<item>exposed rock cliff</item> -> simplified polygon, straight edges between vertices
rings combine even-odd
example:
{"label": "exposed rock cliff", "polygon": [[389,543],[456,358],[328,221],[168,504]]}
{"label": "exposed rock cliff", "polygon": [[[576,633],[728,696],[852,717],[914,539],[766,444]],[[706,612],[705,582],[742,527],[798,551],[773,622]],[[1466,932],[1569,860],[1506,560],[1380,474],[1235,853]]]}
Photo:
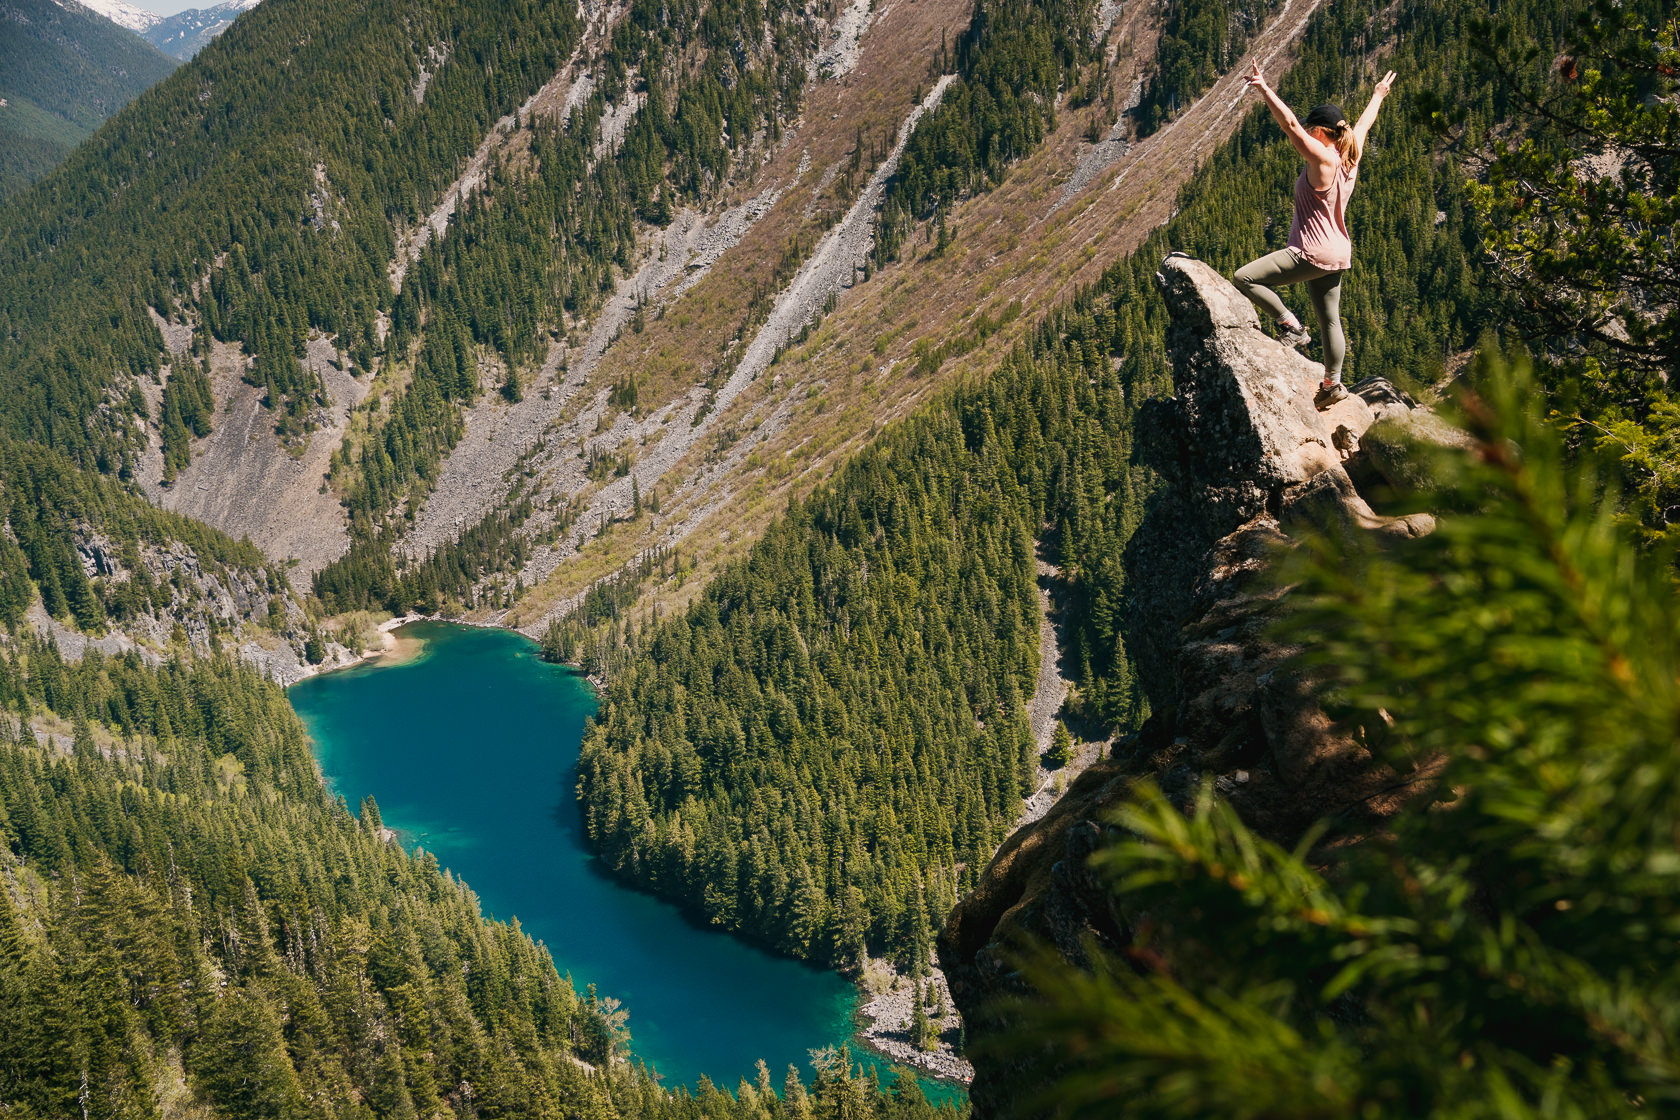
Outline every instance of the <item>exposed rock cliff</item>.
{"label": "exposed rock cliff", "polygon": [[[1106,815],[1138,777],[1152,777],[1173,798],[1187,800],[1207,775],[1259,831],[1287,842],[1320,817],[1337,816],[1355,826],[1393,812],[1405,790],[1317,705],[1311,685],[1286,664],[1292,651],[1270,633],[1288,593],[1267,576],[1274,557],[1303,528],[1413,536],[1433,529],[1430,516],[1382,517],[1362,496],[1355,475],[1375,494],[1416,486],[1404,452],[1408,439],[1453,440],[1453,431],[1382,378],[1360,382],[1349,399],[1320,414],[1311,401],[1323,368],[1264,334],[1252,306],[1233,286],[1200,261],[1172,256],[1158,275],[1174,322],[1168,335],[1177,395],[1144,406],[1137,441],[1138,452],[1164,482],[1127,550],[1126,642],[1154,713],[1141,732],[1117,745],[1113,757],[1089,769],[1045,818],[1020,830],[1003,845],[974,891],[956,907],[940,939],[939,954],[973,1045],[998,1024],[985,1010],[993,998],[1017,989],[1012,948],[1031,942],[1052,945],[1071,961],[1085,961],[1088,943],[1119,951],[1128,939],[1125,909],[1086,871],[1086,859],[1103,840]],[[1009,1090],[1009,1069],[981,1060],[972,1089],[976,1116],[995,1115]]]}
{"label": "exposed rock cliff", "polygon": [[279,566],[249,562],[256,552],[233,558],[204,543],[173,537],[157,530],[134,537],[82,517],[71,522],[71,541],[84,572],[106,606],[105,622],[91,633],[50,615],[37,597],[25,616],[31,628],[54,643],[66,660],[80,661],[90,649],[112,658],[132,652],[154,666],[184,652],[203,657],[219,647],[230,650],[267,677],[286,687],[316,672],[353,663],[358,655],[337,642],[322,640],[313,665],[305,650],[316,630],[297,593]]}

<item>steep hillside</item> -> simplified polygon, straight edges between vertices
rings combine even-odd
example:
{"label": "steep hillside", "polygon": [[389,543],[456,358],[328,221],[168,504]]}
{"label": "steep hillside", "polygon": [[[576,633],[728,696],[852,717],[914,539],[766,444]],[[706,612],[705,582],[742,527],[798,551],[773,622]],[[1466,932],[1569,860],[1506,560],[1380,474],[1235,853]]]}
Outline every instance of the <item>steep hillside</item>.
{"label": "steep hillside", "polygon": [[[497,12],[480,8],[436,42],[377,21],[351,29],[333,9],[294,3],[256,10],[84,164],[20,204],[3,302],[20,338],[0,372],[18,389],[0,421],[87,464],[138,478],[159,502],[210,521],[314,572],[356,548],[317,585],[330,607],[494,606],[533,594],[511,618],[539,633],[589,586],[649,549],[695,538],[710,563],[736,554],[795,484],[805,490],[885,421],[962,367],[940,368],[977,322],[995,356],[1034,319],[1159,221],[1194,160],[1162,161],[1140,152],[1119,209],[1090,204],[1126,144],[1128,97],[1152,70],[1152,10],[1001,4],[974,21],[961,3],[765,12],[766,46],[755,59],[725,55],[727,18],[680,34],[615,8],[524,30],[490,86],[467,78],[469,59],[499,54]],[[514,513],[527,498],[520,572],[480,564],[441,596],[398,572],[477,524]],[[208,359],[209,404],[198,423],[176,425],[164,403],[143,422],[123,408],[130,384],[163,381],[170,351]],[[954,251],[963,267],[897,257],[928,202],[928,172],[956,177],[937,220],[987,232]],[[791,379],[768,366],[827,309],[883,326],[851,335],[869,353],[829,353]],[[971,292],[991,250],[1012,289],[974,323],[951,319],[950,284]],[[1077,176],[1021,237],[1022,197],[983,193],[1001,182],[1023,192],[1055,174]],[[1238,120],[1206,97],[1182,125],[1207,152]],[[1269,25],[1255,48],[1276,66],[1302,22],[1297,12]],[[238,67],[293,30],[325,46]],[[979,147],[940,171],[937,136],[972,133]],[[117,193],[91,186],[122,165],[145,171]],[[615,529],[644,490],[659,518]],[[1055,251],[1067,238],[1091,251],[1076,264]],[[1019,92],[1008,70],[1020,61],[1031,76]],[[921,375],[856,378],[882,366]],[[223,226],[193,220],[212,211],[236,216]],[[877,208],[885,207],[887,235],[876,248]],[[343,89],[303,105],[302,90]],[[1005,183],[1011,162],[1040,160]],[[85,252],[98,267],[65,269]]]}
{"label": "steep hillside", "polygon": [[[1485,15],[1552,45],[1576,15],[1562,0],[1461,6],[1416,2],[1096,4],[1072,0],[554,5],[266,0],[0,214],[0,433],[17,452],[0,574],[19,762],[3,783],[13,850],[73,872],[70,891],[13,875],[36,945],[7,934],[9,1010],[81,988],[58,966],[111,927],[108,913],[76,926],[80,877],[120,861],[124,896],[171,909],[179,950],[139,949],[145,970],[172,959],[235,986],[178,1003],[101,988],[82,1019],[20,1011],[7,1022],[78,1023],[66,1037],[29,1037],[50,1113],[79,1073],[146,1102],[146,1078],[185,1079],[201,1099],[241,1113],[224,1055],[279,1050],[265,1106],[282,1113],[313,1092],[383,1114],[472,1109],[483,1084],[514,1114],[760,1110],[766,1086],[693,1107],[620,1070],[590,1077],[570,1059],[608,1055],[612,1032],[515,933],[482,924],[435,869],[391,852],[298,776],[295,736],[268,687],[219,658],[226,634],[277,676],[332,654],[326,628],[412,610],[519,626],[607,680],[578,779],[590,836],[614,872],[683,903],[704,920],[813,961],[864,968],[876,954],[920,975],[936,928],[1053,777],[1042,641],[1046,594],[1063,603],[1062,670],[1075,686],[1061,712],[1091,754],[1153,712],[1157,729],[1189,725],[1170,641],[1194,597],[1181,579],[1162,592],[1127,547],[1151,513],[1163,524],[1160,474],[1223,462],[1197,431],[1145,402],[1171,392],[1157,264],[1174,247],[1226,271],[1282,241],[1297,156],[1246,102],[1237,73],[1258,63],[1294,104],[1359,103],[1385,67],[1454,112],[1431,124],[1396,107],[1379,123],[1350,214],[1360,249],[1344,298],[1356,377],[1379,372],[1405,390],[1433,381],[1510,307],[1474,270],[1479,249],[1465,184],[1510,113],[1509,96],[1468,64]],[[176,838],[216,829],[262,837],[201,874],[223,940],[195,941],[200,918],[160,869]],[[128,699],[181,685],[187,672],[255,705],[256,748],[215,727],[173,753],[165,746],[203,714]],[[461,944],[496,939],[534,985],[460,982]],[[1197,767],[1245,761],[1256,746],[1252,719],[1215,738]],[[111,807],[155,797],[182,816],[136,837]],[[842,1115],[870,1090],[826,1069],[818,1099]],[[349,905],[328,870],[358,861],[384,876]],[[416,897],[450,911],[443,928],[389,917]],[[1229,478],[1221,514],[1276,496]],[[119,1037],[133,1059],[97,1069],[58,1056],[108,1052]],[[1161,547],[1199,556],[1212,541],[1194,524]],[[295,932],[319,908],[330,952]],[[1318,801],[1279,810],[1297,831]],[[1351,509],[1340,489],[1305,496]]]}
{"label": "steep hillside", "polygon": [[[864,443],[873,429],[964,371],[993,361],[1046,310],[1110,264],[1170,213],[1178,186],[1241,118],[1230,98],[1234,77],[1183,116],[1175,133],[1128,153],[1127,95],[1150,70],[1154,40],[1153,10],[1138,5],[1109,27],[1091,10],[999,6],[964,35],[967,6],[884,6],[869,19],[842,74],[819,64],[803,117],[786,126],[781,145],[710,208],[698,210],[653,240],[591,329],[545,363],[518,403],[492,397],[466,411],[461,445],[444,463],[399,552],[421,557],[485,515],[535,491],[535,512],[521,530],[531,544],[522,570],[438,595],[399,589],[393,573],[333,571],[317,587],[332,601],[370,605],[360,587],[379,586],[389,607],[454,605],[538,633],[579,604],[586,589],[655,549],[679,547],[710,570],[745,547],[773,514]],[[971,153],[954,163],[967,238],[949,253],[894,253],[911,217],[898,202],[950,132],[973,133],[988,149],[978,165]],[[1254,48],[1269,65],[1281,67],[1311,8],[1270,24]],[[1003,73],[1024,59],[1040,89],[977,115],[974,104],[992,105]],[[1061,104],[1066,73],[1079,74],[1078,108],[1055,114],[1031,107]],[[1091,26],[1093,35],[1032,39],[1035,18],[1049,28]],[[1115,206],[1095,205],[1103,187],[1119,179],[1126,197]],[[1189,158],[1163,161],[1152,154],[1182,142]],[[1058,177],[1074,179],[1050,195],[1043,184]],[[875,227],[896,231],[876,247]]]}
{"label": "steep hillside", "polygon": [[[1060,242],[990,249],[986,231],[1010,218],[999,201],[1017,190],[1015,211],[1047,213],[1035,233],[1051,238],[1061,211],[1045,177],[1025,178],[1044,152],[1019,163],[995,189],[932,216],[919,245],[860,284],[776,366],[795,391],[779,399],[770,385],[761,421],[779,407],[810,413],[807,440],[845,424],[828,395],[887,373],[868,360],[899,352],[898,400],[927,399],[903,421],[875,435],[865,414],[855,421],[872,443],[805,498],[796,496],[802,445],[767,440],[749,466],[778,501],[760,514],[772,527],[700,591],[682,565],[656,564],[592,589],[548,634],[555,652],[609,671],[607,706],[587,746],[579,786],[595,840],[618,871],[686,902],[711,920],[815,959],[860,965],[865,947],[916,968],[944,901],[971,888],[988,851],[1040,779],[1038,745],[1021,734],[1037,639],[1037,590],[1023,578],[1036,541],[1071,609],[1062,662],[1077,687],[1066,714],[1096,739],[1175,705],[1167,645],[1126,626],[1141,607],[1181,608],[1127,559],[1126,542],[1157,500],[1157,464],[1132,451],[1145,402],[1170,390],[1157,266],[1172,247],[1231,271],[1279,237],[1298,158],[1270,122],[1249,118],[1177,195],[1183,207],[1135,253],[1101,269]],[[1475,235],[1466,204],[1466,168],[1422,119],[1393,111],[1378,124],[1350,214],[1360,249],[1342,307],[1355,343],[1353,375],[1379,374],[1412,388],[1440,380],[1447,355],[1471,346],[1501,297],[1474,279]],[[1312,11],[1281,89],[1298,105],[1345,96],[1341,82],[1392,64],[1445,103],[1473,103],[1469,12],[1368,3]],[[922,288],[932,288],[945,331],[905,345],[883,330]],[[1149,139],[1204,140],[1197,113],[1236,113],[1238,95],[1227,80]],[[1016,327],[1022,308],[1057,270],[1086,283],[1063,305]],[[1521,16],[1543,38],[1559,42],[1573,15],[1562,5],[1534,5]],[[1189,445],[1174,467],[1191,475],[1215,468],[1220,447]],[[719,510],[719,537],[753,525],[753,507],[736,499]],[[1106,170],[1110,198],[1165,158]],[[1186,523],[1167,535],[1189,556],[1210,545]],[[649,588],[673,619],[627,607]],[[1486,128],[1504,110],[1489,96],[1472,128]],[[938,389],[943,368],[968,366],[956,389]],[[1257,50],[1282,46],[1261,34]]]}
{"label": "steep hillside", "polygon": [[71,149],[104,121],[173,70],[175,63],[136,37],[74,3],[60,4],[52,0],[9,0],[0,10],[0,200],[18,192],[62,161]]}
{"label": "steep hillside", "polygon": [[[1202,160],[1197,203],[1172,236],[1229,265],[1261,250],[1293,157],[1257,124],[1244,127],[1238,63],[1284,71],[1306,36],[1309,64],[1290,81],[1303,100],[1359,72],[1406,32],[1462,33],[1428,10],[1283,6],[1251,34],[1205,46],[1229,66],[1196,69],[1170,122],[1141,137],[1135,110],[1161,73],[1155,55],[1201,41],[1152,8],[1003,0],[827,10],[705,8],[669,23],[652,6],[571,11],[433,5],[407,22],[355,20],[312,0],[271,0],[250,14],[12,210],[0,299],[17,340],[5,356],[0,424],[134,482],[165,507],[205,519],[310,575],[323,612],[417,609],[520,625],[593,668],[628,671],[647,655],[625,623],[683,605],[896,417],[953,404],[947,388],[1000,367],[1018,406],[985,408],[1010,445],[994,461],[972,420],[935,422],[812,500],[814,540],[851,522],[899,524],[898,489],[927,509],[876,557],[814,562],[813,586],[886,563],[926,574],[920,595],[962,578],[915,552],[930,540],[996,539],[982,597],[939,622],[881,619],[896,648],[883,678],[830,683],[867,740],[897,723],[881,681],[920,701],[941,692],[941,718],[911,720],[904,768],[974,767],[956,788],[914,783],[899,796],[922,813],[907,850],[827,873],[801,809],[805,872],[754,869],[756,918],[669,826],[689,792],[723,806],[749,791],[723,771],[690,788],[615,760],[637,733],[615,723],[584,786],[615,864],[715,913],[717,921],[819,959],[856,961],[865,946],[912,956],[1041,780],[1013,725],[1038,657],[1032,555],[1041,537],[1072,586],[1078,624],[1067,657],[1088,715],[1125,721],[1140,709],[1114,619],[1122,589],[1114,561],[1148,485],[1126,462],[1132,410],[1166,382],[1147,267],[1126,256],[1166,219]],[[1374,153],[1400,157],[1380,206],[1359,196],[1365,252],[1399,263],[1382,295],[1355,285],[1346,305],[1373,361],[1461,348],[1478,302],[1464,284],[1465,237],[1455,173],[1430,166],[1417,126],[1392,120]],[[998,524],[940,520],[971,455],[985,458]],[[909,651],[949,630],[940,685],[913,683]],[[744,735],[755,753],[799,735],[775,702]],[[764,928],[799,882],[816,906],[798,934]],[[936,478],[898,481],[896,463],[937,462],[958,429],[970,446]],[[987,730],[950,758],[925,754],[965,712]],[[705,713],[688,713],[674,756],[717,737]],[[1022,679],[976,693],[976,667],[1002,657]],[[842,743],[799,784],[858,765]],[[749,50],[732,30],[749,13],[764,31]],[[974,611],[1016,620],[969,633]],[[831,812],[866,788],[850,773]],[[678,862],[643,854],[645,831]],[[876,824],[846,810],[854,838]],[[846,549],[877,548],[849,527]]]}

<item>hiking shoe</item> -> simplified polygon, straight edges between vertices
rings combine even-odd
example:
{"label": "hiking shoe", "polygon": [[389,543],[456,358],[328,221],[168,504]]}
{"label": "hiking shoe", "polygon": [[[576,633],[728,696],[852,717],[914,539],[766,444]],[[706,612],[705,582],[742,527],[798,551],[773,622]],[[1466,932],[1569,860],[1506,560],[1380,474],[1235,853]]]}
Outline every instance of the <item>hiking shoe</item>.
{"label": "hiking shoe", "polygon": [[1286,328],[1279,340],[1287,346],[1303,350],[1311,341],[1311,335],[1304,326],[1297,326],[1293,328]]}
{"label": "hiking shoe", "polygon": [[1348,390],[1339,380],[1328,385],[1321,385],[1314,397],[1315,406],[1317,410],[1324,411],[1341,401],[1346,400],[1350,395]]}

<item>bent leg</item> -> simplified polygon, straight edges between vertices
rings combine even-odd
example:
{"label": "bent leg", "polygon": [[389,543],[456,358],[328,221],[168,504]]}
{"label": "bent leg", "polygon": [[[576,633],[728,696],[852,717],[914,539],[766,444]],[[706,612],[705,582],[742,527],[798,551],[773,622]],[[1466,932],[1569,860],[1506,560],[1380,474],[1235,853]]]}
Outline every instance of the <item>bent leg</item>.
{"label": "bent leg", "polygon": [[1276,321],[1287,321],[1295,318],[1274,289],[1281,286],[1308,281],[1325,275],[1324,271],[1303,261],[1294,251],[1286,248],[1264,256],[1242,267],[1233,278],[1235,286],[1259,308]]}
{"label": "bent leg", "polygon": [[1327,381],[1340,381],[1346,354],[1346,342],[1339,312],[1340,285],[1342,273],[1338,271],[1325,274],[1308,281],[1307,288],[1319,323]]}

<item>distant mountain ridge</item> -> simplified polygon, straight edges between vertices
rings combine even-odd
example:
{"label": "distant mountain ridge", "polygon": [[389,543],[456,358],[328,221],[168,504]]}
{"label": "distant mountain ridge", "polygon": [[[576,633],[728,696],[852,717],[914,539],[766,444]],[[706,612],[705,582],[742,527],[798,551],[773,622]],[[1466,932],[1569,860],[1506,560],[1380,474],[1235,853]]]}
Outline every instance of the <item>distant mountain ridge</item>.
{"label": "distant mountain ridge", "polygon": [[238,15],[256,6],[261,0],[233,0],[203,9],[189,9],[167,17],[121,0],[86,0],[83,6],[142,37],[162,51],[178,59],[189,59],[230,25]]}
{"label": "distant mountain ridge", "polygon": [[143,33],[143,37],[166,53],[183,60],[190,58],[227,28],[237,16],[257,5],[261,0],[229,0],[229,2],[203,9],[190,9],[165,18]]}
{"label": "distant mountain ridge", "polygon": [[[89,0],[81,6],[137,34],[142,34],[163,21],[165,17],[122,0]],[[67,7],[72,0],[67,0],[59,5]]]}
{"label": "distant mountain ridge", "polygon": [[0,6],[0,199],[20,190],[61,162],[72,148],[141,92],[170,73],[177,64],[139,37],[75,3],[59,4],[49,0],[8,0]]}

